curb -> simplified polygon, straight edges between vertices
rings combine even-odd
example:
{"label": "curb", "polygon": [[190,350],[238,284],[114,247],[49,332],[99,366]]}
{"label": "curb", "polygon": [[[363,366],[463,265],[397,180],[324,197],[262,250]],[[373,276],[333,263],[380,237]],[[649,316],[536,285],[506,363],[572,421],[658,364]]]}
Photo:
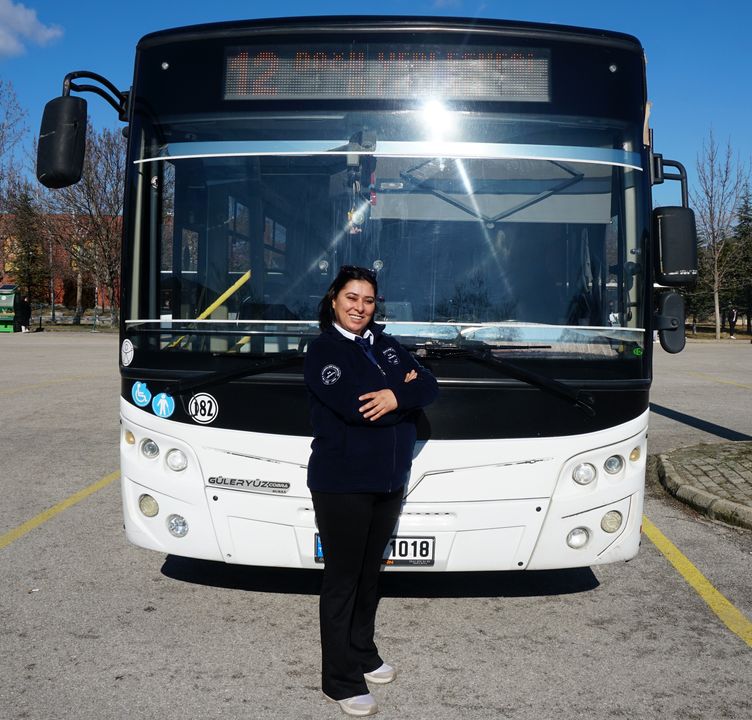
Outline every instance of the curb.
{"label": "curb", "polygon": [[657,472],[660,483],[670,494],[708,517],[733,525],[752,530],[752,507],[719,497],[703,489],[695,487],[684,481],[673,465],[668,455],[657,455]]}

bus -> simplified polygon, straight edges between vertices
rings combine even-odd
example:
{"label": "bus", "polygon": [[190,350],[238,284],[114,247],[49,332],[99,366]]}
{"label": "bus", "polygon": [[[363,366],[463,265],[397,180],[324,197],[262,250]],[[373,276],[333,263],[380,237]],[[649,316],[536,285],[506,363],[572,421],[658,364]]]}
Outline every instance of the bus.
{"label": "bus", "polygon": [[[669,353],[684,346],[684,305],[678,288],[696,279],[694,215],[687,205],[686,172],[654,151],[649,126],[643,48],[634,36],[592,29],[478,19],[373,16],[288,18],[191,26],[148,34],[137,44],[133,84],[126,92],[88,70],[70,73],[42,119],[37,174],[48,187],[63,187],[80,177],[85,144],[86,104],[78,93],[95,92],[109,101],[127,124],[128,164],[125,194],[120,334],[122,503],[127,538],[136,545],[173,555],[257,566],[320,568],[324,559],[306,481],[311,439],[308,396],[302,373],[307,344],[319,333],[317,306],[341,265],[371,267],[379,281],[377,319],[438,378],[440,398],[420,416],[419,436],[401,515],[383,559],[386,569],[417,572],[532,570],[588,566],[632,559],[640,546],[654,332]],[[682,204],[652,209],[651,187],[667,179],[682,181]]]}

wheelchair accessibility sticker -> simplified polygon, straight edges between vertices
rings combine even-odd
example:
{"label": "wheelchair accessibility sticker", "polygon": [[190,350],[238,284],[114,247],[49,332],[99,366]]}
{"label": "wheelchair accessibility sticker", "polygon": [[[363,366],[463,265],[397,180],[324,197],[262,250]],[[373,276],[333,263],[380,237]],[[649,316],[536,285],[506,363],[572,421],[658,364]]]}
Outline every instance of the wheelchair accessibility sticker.
{"label": "wheelchair accessibility sticker", "polygon": [[140,381],[136,381],[133,385],[131,394],[134,403],[141,408],[146,407],[150,402],[153,397],[146,384]]}
{"label": "wheelchair accessibility sticker", "polygon": [[167,418],[171,416],[175,409],[175,402],[172,397],[163,392],[155,396],[151,403],[154,413],[161,418]]}

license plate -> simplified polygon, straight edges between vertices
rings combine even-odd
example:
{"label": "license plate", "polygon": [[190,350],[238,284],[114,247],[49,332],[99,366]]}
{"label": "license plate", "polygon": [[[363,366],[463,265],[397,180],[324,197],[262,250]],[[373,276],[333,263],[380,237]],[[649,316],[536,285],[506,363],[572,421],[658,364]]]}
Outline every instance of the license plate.
{"label": "license plate", "polygon": [[[430,566],[434,565],[435,543],[435,537],[396,536],[391,538],[387,546],[382,563],[387,566]],[[314,558],[317,563],[324,563],[324,555],[320,535],[316,532],[314,543]]]}

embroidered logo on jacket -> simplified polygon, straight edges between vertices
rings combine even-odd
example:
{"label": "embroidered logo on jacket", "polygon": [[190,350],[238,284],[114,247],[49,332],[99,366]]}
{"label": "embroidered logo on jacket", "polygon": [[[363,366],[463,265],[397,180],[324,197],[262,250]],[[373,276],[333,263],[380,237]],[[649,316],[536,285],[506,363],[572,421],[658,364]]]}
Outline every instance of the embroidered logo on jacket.
{"label": "embroidered logo on jacket", "polygon": [[341,375],[341,371],[339,367],[330,363],[322,369],[321,374],[322,383],[327,386],[332,385],[340,379]]}
{"label": "embroidered logo on jacket", "polygon": [[393,365],[397,365],[401,363],[400,362],[398,355],[395,349],[391,347],[387,347],[382,353],[385,357],[388,362]]}

